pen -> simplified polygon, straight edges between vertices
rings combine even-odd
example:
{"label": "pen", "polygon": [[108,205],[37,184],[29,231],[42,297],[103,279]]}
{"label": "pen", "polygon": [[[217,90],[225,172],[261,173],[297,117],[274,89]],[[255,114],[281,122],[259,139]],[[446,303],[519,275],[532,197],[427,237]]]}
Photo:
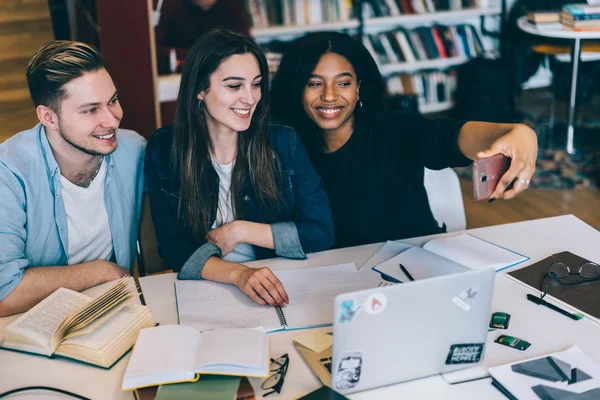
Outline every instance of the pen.
{"label": "pen", "polygon": [[414,281],[414,278],[412,276],[405,267],[401,264],[399,264],[399,266],[403,272],[408,278],[410,281]]}
{"label": "pen", "polygon": [[539,305],[543,305],[553,310],[574,320],[579,320],[583,318],[580,314],[571,313],[548,302],[538,297],[531,294],[527,294],[527,299],[532,302]]}

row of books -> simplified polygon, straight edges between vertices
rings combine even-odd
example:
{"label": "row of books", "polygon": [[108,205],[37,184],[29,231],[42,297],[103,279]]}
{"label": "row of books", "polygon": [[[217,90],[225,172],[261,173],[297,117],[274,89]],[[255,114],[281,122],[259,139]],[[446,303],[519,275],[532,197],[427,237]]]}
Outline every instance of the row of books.
{"label": "row of books", "polygon": [[479,8],[483,5],[481,0],[363,0],[363,12],[366,17],[377,17],[405,15],[433,13],[435,12],[475,8]]}
{"label": "row of books", "polygon": [[477,30],[473,26],[465,24],[448,26],[438,25],[430,27],[420,27],[410,30],[400,28],[393,31],[365,35],[362,42],[380,65],[459,57],[471,58],[485,51]]}
{"label": "row of books", "polygon": [[251,23],[254,28],[265,28],[275,26],[300,26],[343,21],[347,21],[353,18],[353,13],[352,0],[247,0],[247,8],[251,17]]}
{"label": "row of books", "polygon": [[[299,26],[346,21],[354,18],[353,1],[349,0],[247,0],[247,6],[251,19],[252,26],[259,29],[276,26]],[[354,0],[362,3],[363,16],[367,18],[376,17],[432,13],[442,11],[458,10],[476,8],[482,8],[486,0]]]}
{"label": "row of books", "polygon": [[537,29],[545,31],[558,30],[568,30],[585,32],[586,31],[600,31],[600,5],[577,4],[564,5],[561,12],[533,12],[528,14],[528,20],[535,25]]}
{"label": "row of books", "polygon": [[412,94],[418,96],[420,106],[431,105],[430,104],[451,102],[457,83],[457,75],[455,70],[447,71],[427,72],[415,74],[401,74],[392,76],[387,79],[387,88],[389,94],[403,94],[408,95]]}

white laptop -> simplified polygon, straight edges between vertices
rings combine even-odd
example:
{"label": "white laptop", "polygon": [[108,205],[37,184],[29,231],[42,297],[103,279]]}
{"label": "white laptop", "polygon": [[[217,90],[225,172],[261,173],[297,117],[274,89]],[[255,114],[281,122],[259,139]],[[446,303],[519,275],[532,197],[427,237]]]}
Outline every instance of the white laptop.
{"label": "white laptop", "polygon": [[441,373],[479,365],[483,359],[490,317],[495,275],[493,267],[406,283],[344,294],[336,297],[334,307],[334,333],[331,365],[325,365],[331,373],[331,387],[341,393],[350,393]]}

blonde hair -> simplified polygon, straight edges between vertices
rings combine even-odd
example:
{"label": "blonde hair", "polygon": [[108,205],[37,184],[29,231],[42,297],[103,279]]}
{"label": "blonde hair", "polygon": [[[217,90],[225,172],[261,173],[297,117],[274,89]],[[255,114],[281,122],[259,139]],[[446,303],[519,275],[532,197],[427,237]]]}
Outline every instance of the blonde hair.
{"label": "blonde hair", "polygon": [[83,43],[72,41],[57,41],[47,43],[35,53],[29,62],[26,71],[26,76],[32,100],[35,106],[45,105],[57,113],[60,111],[60,105],[65,96],[64,86],[72,80],[80,77],[87,72],[92,72],[105,68],[104,62],[100,54],[91,46]]}

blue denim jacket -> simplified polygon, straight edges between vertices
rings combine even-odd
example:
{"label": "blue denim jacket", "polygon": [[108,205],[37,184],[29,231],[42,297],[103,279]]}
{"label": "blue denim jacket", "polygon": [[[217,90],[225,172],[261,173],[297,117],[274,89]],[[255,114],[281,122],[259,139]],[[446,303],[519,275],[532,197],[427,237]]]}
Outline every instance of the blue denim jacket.
{"label": "blue denim jacket", "polygon": [[[258,260],[277,256],[304,260],[306,252],[326,250],[334,245],[333,222],[328,200],[320,178],[314,170],[301,140],[291,128],[272,124],[269,128],[269,138],[280,162],[283,179],[283,193],[284,202],[274,221],[267,221],[262,203],[256,199],[251,182],[248,178],[242,189],[242,211],[245,220],[261,223],[270,223],[275,246],[274,250],[253,246]],[[198,241],[180,227],[177,221],[177,213],[179,201],[179,183],[169,174],[173,139],[173,127],[169,126],[157,131],[150,140],[146,152],[145,169],[152,216],[156,232],[159,253],[171,268],[179,272],[178,279],[201,279],[201,270],[210,256],[222,257],[221,252],[217,246],[204,240]],[[219,182],[216,172],[213,169],[217,191]],[[216,211],[209,222],[210,227],[214,221]]]}
{"label": "blue denim jacket", "polygon": [[[34,128],[17,134],[0,145],[0,301],[4,299],[20,282],[27,268],[41,266],[68,265],[68,242],[67,219],[61,194],[60,171],[49,144],[43,125],[38,124]],[[120,129],[117,134],[117,149],[105,159],[107,166],[105,185],[105,201],[117,264],[133,273],[136,242],[138,235],[143,187],[143,159],[145,140],[133,131]]]}

